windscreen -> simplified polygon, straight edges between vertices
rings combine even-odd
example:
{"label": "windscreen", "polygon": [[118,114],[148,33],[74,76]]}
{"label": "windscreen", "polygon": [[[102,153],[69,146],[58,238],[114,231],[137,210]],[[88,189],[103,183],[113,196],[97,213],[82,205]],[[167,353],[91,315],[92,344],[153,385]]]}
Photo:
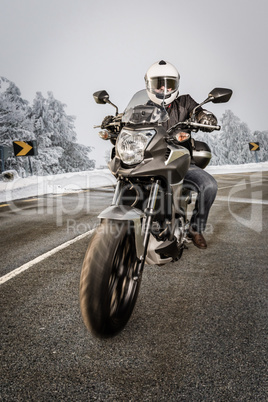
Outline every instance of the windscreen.
{"label": "windscreen", "polygon": [[138,91],[133,97],[129,103],[123,115],[122,120],[123,123],[131,125],[139,125],[160,124],[167,121],[169,118],[167,111],[162,107],[153,103],[149,98],[145,89],[144,90]]}

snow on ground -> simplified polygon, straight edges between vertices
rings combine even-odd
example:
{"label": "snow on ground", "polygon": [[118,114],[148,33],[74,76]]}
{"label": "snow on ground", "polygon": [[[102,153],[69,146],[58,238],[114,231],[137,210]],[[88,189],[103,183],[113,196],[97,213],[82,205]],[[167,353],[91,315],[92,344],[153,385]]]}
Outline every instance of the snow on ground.
{"label": "snow on ground", "polygon": [[[46,194],[57,194],[80,191],[86,189],[114,186],[116,182],[115,179],[108,169],[98,170],[97,169],[90,171],[79,172],[73,173],[68,173],[46,176],[30,176],[26,178],[22,178],[17,176],[12,181],[0,181],[0,203],[4,203],[13,200],[43,195]],[[224,174],[242,172],[247,172],[268,171],[268,162],[256,163],[240,165],[211,166],[206,168],[206,170],[213,175],[216,174]]]}
{"label": "snow on ground", "polygon": [[17,199],[39,196],[46,194],[56,194],[80,191],[84,189],[88,189],[112,186],[117,182],[108,169],[104,170],[96,170],[72,173],[66,173],[54,175],[42,176],[31,176],[24,178],[16,177],[13,181],[3,182],[0,181],[0,202],[2,203]]}

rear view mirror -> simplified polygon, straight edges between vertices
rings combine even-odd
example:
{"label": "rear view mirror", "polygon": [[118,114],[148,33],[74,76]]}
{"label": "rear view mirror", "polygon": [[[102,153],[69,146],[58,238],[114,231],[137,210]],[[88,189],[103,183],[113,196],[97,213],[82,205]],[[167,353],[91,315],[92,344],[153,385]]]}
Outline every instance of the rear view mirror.
{"label": "rear view mirror", "polygon": [[104,90],[100,91],[98,91],[93,94],[94,99],[96,103],[101,104],[105,104],[107,103],[115,107],[116,109],[116,117],[118,114],[118,107],[111,102],[109,98],[109,94]]}
{"label": "rear view mirror", "polygon": [[100,91],[98,91],[93,94],[94,99],[96,103],[100,104],[104,104],[109,103],[109,94],[104,90]]}
{"label": "rear view mirror", "polygon": [[221,88],[215,88],[209,93],[208,98],[214,103],[223,103],[228,102],[232,95],[232,91],[231,89]]}

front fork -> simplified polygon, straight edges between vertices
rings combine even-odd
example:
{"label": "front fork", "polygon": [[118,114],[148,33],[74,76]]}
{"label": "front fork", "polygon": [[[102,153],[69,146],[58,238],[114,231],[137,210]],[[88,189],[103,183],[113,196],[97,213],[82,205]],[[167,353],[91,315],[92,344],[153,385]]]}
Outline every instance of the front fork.
{"label": "front fork", "polygon": [[150,235],[151,228],[152,218],[154,214],[155,206],[160,185],[160,181],[156,179],[156,182],[153,182],[150,190],[150,194],[148,200],[147,206],[144,212],[145,213],[145,217],[143,221],[142,230],[142,234],[144,235],[143,242],[143,248],[144,246],[143,254],[141,257],[139,262],[136,267],[135,273],[133,278],[134,280],[138,280],[142,274],[145,262]]}
{"label": "front fork", "polygon": [[[133,277],[134,280],[139,280],[144,268],[150,236],[151,230],[152,221],[155,211],[155,207],[158,194],[160,186],[160,179],[152,182],[149,196],[146,209],[144,211],[143,221],[141,229],[138,229],[139,234],[136,239],[136,247],[138,247],[139,251],[137,254],[138,260]],[[172,200],[173,195],[173,191],[168,191],[166,195],[167,195],[167,209],[166,213],[168,218],[167,223],[169,226],[164,231],[166,237],[168,232],[169,234],[170,240],[173,240],[175,227],[173,227],[175,220],[173,214]],[[113,200],[112,205],[119,205],[121,200],[122,190],[123,183],[119,182],[118,181],[117,185]],[[184,226],[183,224],[182,232],[178,237],[183,244],[182,239],[185,235]],[[182,203],[186,211],[187,211],[187,201],[182,198],[182,200],[186,202]],[[140,215],[139,222],[140,222],[141,217]],[[136,228],[135,230],[135,237],[136,235]],[[134,221],[137,220],[136,216]]]}

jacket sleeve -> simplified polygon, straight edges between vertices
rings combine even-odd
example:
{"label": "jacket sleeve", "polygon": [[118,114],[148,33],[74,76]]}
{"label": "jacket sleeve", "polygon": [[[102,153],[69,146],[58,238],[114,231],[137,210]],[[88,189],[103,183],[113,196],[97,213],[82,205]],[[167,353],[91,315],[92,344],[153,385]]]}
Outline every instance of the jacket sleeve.
{"label": "jacket sleeve", "polygon": [[[192,113],[195,107],[199,105],[198,104],[190,95],[187,95],[187,103],[188,117],[191,117],[192,115]],[[200,111],[205,110],[201,107],[198,107],[196,111],[196,116],[199,112],[200,114]]]}
{"label": "jacket sleeve", "polygon": [[[189,117],[191,117],[193,110],[198,104],[190,95],[187,95],[187,108],[189,112]],[[211,115],[217,120],[216,116],[211,112],[201,107],[200,107],[196,109],[196,117],[198,121],[198,116],[202,111],[206,113],[204,114]]]}

